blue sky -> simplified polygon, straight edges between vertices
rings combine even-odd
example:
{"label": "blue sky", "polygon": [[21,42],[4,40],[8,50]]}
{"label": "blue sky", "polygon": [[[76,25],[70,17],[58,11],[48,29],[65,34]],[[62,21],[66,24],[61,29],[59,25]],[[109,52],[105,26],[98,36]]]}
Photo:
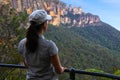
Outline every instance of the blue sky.
{"label": "blue sky", "polygon": [[83,12],[88,13],[89,12],[95,15],[98,15],[102,21],[107,23],[111,25],[120,31],[120,0],[59,0],[62,1],[68,4],[72,4],[73,8],[74,6],[78,7],[76,6],[81,6],[83,10]]}

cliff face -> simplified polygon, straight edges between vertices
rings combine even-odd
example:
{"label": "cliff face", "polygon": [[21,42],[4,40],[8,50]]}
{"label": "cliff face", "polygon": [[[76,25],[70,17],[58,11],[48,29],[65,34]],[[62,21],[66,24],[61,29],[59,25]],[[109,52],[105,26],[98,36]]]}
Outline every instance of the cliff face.
{"label": "cliff face", "polygon": [[[46,6],[46,9],[48,12],[53,18],[52,24],[55,25],[62,24],[66,26],[67,27],[75,27],[73,26],[80,27],[84,27],[89,25],[90,26],[97,26],[101,25],[101,21],[99,17],[99,16],[91,14],[92,13],[84,13],[82,9],[82,7],[72,7],[72,5],[67,6],[66,4],[62,2],[58,3],[56,3],[53,1],[54,2],[50,2],[48,6]],[[45,3],[48,4],[47,0]]]}
{"label": "cliff face", "polygon": [[72,26],[80,27],[84,27],[89,25],[94,26],[100,25],[101,20],[100,20],[99,16],[91,14],[92,13],[85,13],[83,12],[81,7],[76,8],[78,7],[73,8],[69,7],[67,8],[62,10],[63,11],[64,10],[64,12],[61,13],[61,22],[62,24],[67,26],[68,27],[74,27]]}
{"label": "cliff face", "polygon": [[[57,0],[45,0],[35,1],[31,0],[27,1],[25,0],[21,0],[15,1],[17,0],[13,0],[10,2],[12,7],[14,8],[19,12],[24,10],[24,8],[29,15],[32,11],[33,11],[37,9],[44,9],[53,17],[53,21],[52,19],[51,24],[56,25],[62,24],[68,27],[74,27],[72,26],[80,27],[84,27],[89,25],[96,26],[100,25],[101,20],[100,19],[99,17],[90,13],[84,13],[81,7],[72,7],[71,5],[67,6],[65,3],[61,2],[60,2]],[[7,3],[5,4],[9,3],[9,0],[4,0],[4,3]]]}
{"label": "cliff face", "polygon": [[[55,4],[55,2],[51,2],[50,6],[52,7],[49,9],[50,16],[51,15],[52,15],[54,19],[53,20],[53,24],[52,22],[53,25],[56,24],[60,23],[68,27],[75,27],[73,26],[80,27],[84,27],[89,25],[90,26],[97,26],[101,25],[101,21],[99,17],[99,16],[91,14],[92,13],[87,13],[83,12],[83,11],[82,7],[72,7],[72,5],[67,6],[65,3],[61,2],[60,1],[60,6],[59,4]],[[60,15],[60,20],[59,18]],[[54,6],[51,6],[52,5]],[[53,13],[55,14],[52,14]]]}

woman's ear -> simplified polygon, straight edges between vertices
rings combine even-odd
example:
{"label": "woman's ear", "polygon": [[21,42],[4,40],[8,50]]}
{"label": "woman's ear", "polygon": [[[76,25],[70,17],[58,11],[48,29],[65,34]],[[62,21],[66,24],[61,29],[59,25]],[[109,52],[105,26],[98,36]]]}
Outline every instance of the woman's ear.
{"label": "woman's ear", "polygon": [[43,25],[43,30],[46,31],[48,26],[48,25],[46,21]]}

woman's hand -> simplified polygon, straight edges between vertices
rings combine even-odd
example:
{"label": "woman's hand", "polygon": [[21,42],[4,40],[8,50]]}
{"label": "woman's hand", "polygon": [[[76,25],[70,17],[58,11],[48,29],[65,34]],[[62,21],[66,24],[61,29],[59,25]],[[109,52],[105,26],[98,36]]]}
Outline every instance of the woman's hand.
{"label": "woman's hand", "polygon": [[62,66],[61,65],[59,58],[59,57],[56,53],[56,55],[51,56],[51,64],[54,66],[56,73],[60,74],[63,73],[66,68]]}

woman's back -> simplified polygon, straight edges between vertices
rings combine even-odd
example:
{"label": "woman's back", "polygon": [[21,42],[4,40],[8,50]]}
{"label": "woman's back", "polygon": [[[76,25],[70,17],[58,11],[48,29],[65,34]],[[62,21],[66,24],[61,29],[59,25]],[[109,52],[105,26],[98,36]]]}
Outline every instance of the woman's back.
{"label": "woman's back", "polygon": [[[26,41],[26,39],[24,39],[20,42],[19,47],[19,51],[21,52],[24,57],[26,62],[29,67],[28,68],[28,76],[27,74],[28,79],[31,78],[35,78],[37,77],[41,79],[39,80],[43,80],[50,79],[52,80],[53,77],[56,77],[56,74],[53,67],[50,62],[50,56],[54,55],[58,53],[58,49],[55,44],[54,42],[44,39],[44,36],[40,35],[39,36],[39,46],[37,50],[33,53],[29,53],[24,46],[24,45]],[[21,49],[20,51],[20,48],[24,48],[25,49]],[[45,79],[42,78],[47,78]]]}

